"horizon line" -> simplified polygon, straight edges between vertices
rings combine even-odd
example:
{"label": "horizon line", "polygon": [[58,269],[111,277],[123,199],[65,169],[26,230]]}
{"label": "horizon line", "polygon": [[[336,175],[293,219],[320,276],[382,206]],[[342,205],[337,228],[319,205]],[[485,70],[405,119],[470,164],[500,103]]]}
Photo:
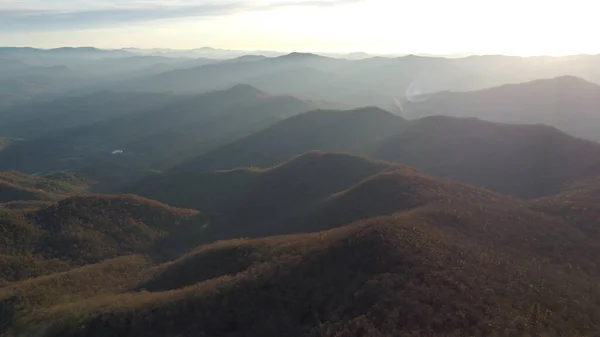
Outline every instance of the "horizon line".
{"label": "horizon line", "polygon": [[67,45],[58,47],[46,48],[38,47],[27,45],[0,45],[0,49],[29,49],[45,51],[50,51],[64,49],[93,49],[101,51],[132,51],[130,50],[188,52],[199,51],[203,49],[216,51],[250,53],[248,55],[252,55],[251,53],[276,53],[282,56],[293,54],[311,54],[323,56],[332,55],[340,55],[340,56],[356,54],[366,54],[365,58],[384,57],[389,57],[394,58],[411,56],[426,57],[455,58],[465,58],[475,56],[497,56],[527,58],[538,57],[549,57],[556,58],[578,56],[598,56],[598,53],[581,53],[554,55],[548,54],[521,55],[506,53],[465,52],[445,53],[419,52],[379,52],[351,51],[347,52],[341,51],[290,51],[259,49],[234,49],[205,46],[194,48],[174,48],[152,47],[147,48],[139,47],[116,47],[112,48],[98,47],[90,45],[84,46],[71,46]]}

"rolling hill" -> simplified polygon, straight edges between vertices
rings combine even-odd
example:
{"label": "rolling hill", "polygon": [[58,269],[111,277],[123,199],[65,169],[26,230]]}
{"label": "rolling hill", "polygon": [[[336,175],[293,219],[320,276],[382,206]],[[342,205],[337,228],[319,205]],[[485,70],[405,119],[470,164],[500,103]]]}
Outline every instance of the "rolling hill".
{"label": "rolling hill", "polygon": [[531,201],[531,208],[534,210],[561,217],[566,221],[583,230],[595,233],[597,233],[600,229],[597,225],[600,223],[600,207],[598,203],[600,199],[600,178],[594,178],[592,179],[587,179],[575,182],[568,185],[558,194]]}
{"label": "rolling hill", "polygon": [[67,198],[48,206],[37,209],[16,210],[0,206],[0,230],[3,234],[0,257],[3,261],[0,271],[0,282],[13,281],[67,269],[145,250],[150,246],[172,232],[176,232],[179,227],[184,228],[189,221],[196,222],[197,211],[178,209],[135,196],[116,196],[88,195]]}
{"label": "rolling hill", "polygon": [[[345,190],[371,176],[383,171],[401,168],[389,164],[346,155],[314,151],[296,157],[289,161],[265,170],[251,169],[197,173],[171,174],[167,173],[151,177],[139,183],[128,191],[174,205],[201,210],[217,223],[217,228],[221,228],[227,232],[241,232],[239,236],[255,235],[259,232],[274,234],[280,230],[269,226],[281,223],[291,225],[290,221],[299,222],[305,213],[313,212],[332,195]],[[301,230],[299,225],[295,228]]]}
{"label": "rolling hill", "polygon": [[596,141],[600,141],[599,133],[600,117],[598,110],[600,106],[600,86],[573,76],[563,76],[558,78],[538,80],[520,84],[512,84],[471,92],[445,92],[436,94],[424,101],[405,105],[404,116],[410,118],[416,118],[433,115],[445,115],[459,117],[475,117],[486,120],[498,122],[520,124],[545,124],[553,126],[575,136]]}
{"label": "rolling hill", "polygon": [[[545,226],[557,236],[553,239],[565,243],[583,240],[582,233],[575,229],[572,239],[560,238],[560,233],[573,227],[559,217],[548,216],[531,209],[529,202],[483,189],[433,177],[406,166],[343,154],[314,151],[293,158],[289,161],[265,170],[256,169],[198,173],[183,174],[167,173],[157,179],[149,179],[137,185],[130,191],[178,206],[199,209],[209,218],[218,237],[224,238],[286,234],[324,230],[361,220],[402,212],[406,212],[420,221],[437,223],[441,226],[459,226],[453,229],[464,234],[475,235],[493,245],[523,249],[535,246],[545,251],[544,239],[537,239],[536,226]],[[596,254],[595,242],[588,241],[590,252],[579,251],[581,255]],[[209,197],[218,190],[216,200]],[[502,231],[510,227],[514,233]],[[519,238],[514,237],[515,233],[522,233]],[[544,254],[555,254],[549,250]],[[187,187],[181,184],[187,180]],[[564,259],[564,255],[555,258]]]}
{"label": "rolling hill", "polygon": [[245,166],[268,167],[306,151],[315,150],[346,152],[366,155],[379,159],[413,166],[428,173],[484,187],[504,193],[533,198],[558,193],[566,182],[597,176],[600,165],[600,144],[572,137],[554,128],[542,125],[517,125],[494,123],[471,118],[459,118],[436,116],[407,121],[382,110],[365,109],[347,112],[341,111],[315,111],[291,118],[255,134],[212,151],[174,169],[175,172],[191,172],[195,170],[222,170]]}
{"label": "rolling hill", "polygon": [[[454,228],[460,232],[474,230],[491,244],[495,243],[505,247],[518,245],[520,250],[529,245],[537,245],[535,229],[527,230],[533,223],[561,232],[570,226],[561,219],[548,216],[532,211],[527,203],[517,199],[477,188],[434,178],[404,166],[342,154],[326,153],[316,151],[298,156],[289,161],[265,170],[239,170],[201,173],[169,174],[140,183],[132,191],[173,205],[201,209],[213,225],[216,237],[224,238],[252,236],[263,236],[325,230],[363,219],[389,215],[399,212],[407,212],[419,217],[420,221],[432,221],[444,226],[467,226]],[[495,232],[507,226],[514,226],[514,232],[520,232],[524,235],[518,239],[507,233]],[[485,224],[490,221],[497,224],[491,229]],[[581,240],[579,231],[572,240]],[[594,254],[595,248],[590,248],[590,253]],[[216,190],[216,198],[210,198]],[[493,220],[486,218],[493,214]]]}
{"label": "rolling hill", "polygon": [[[246,182],[208,179],[190,180],[189,191],[203,191],[207,195],[224,188],[228,190],[218,203],[208,206],[206,235],[225,241],[208,242],[169,261],[155,260],[135,249],[128,255],[42,277],[13,282],[0,289],[1,327],[9,333],[48,336],[142,335],[147,336],[309,336],[364,335],[375,336],[421,334],[454,336],[475,335],[555,335],[588,336],[598,330],[596,302],[600,297],[597,284],[600,271],[595,263],[600,251],[597,236],[574,227],[560,217],[533,211],[528,202],[454,182],[438,179],[403,166],[340,154],[312,152],[266,170],[255,170],[241,175]],[[101,214],[114,205],[116,219],[128,215],[143,223],[159,217],[151,229],[162,230],[180,214],[195,215],[169,209],[141,198],[123,197],[86,197],[73,203],[84,206],[80,212],[64,203],[60,210],[47,210],[47,214],[72,214],[84,221]],[[242,171],[213,172],[230,177]],[[259,238],[239,239],[247,235]]]}
{"label": "rolling hill", "polygon": [[[491,335],[495,333],[543,335],[555,333],[582,336],[594,332],[595,324],[584,312],[595,314],[593,299],[598,293],[583,290],[594,282],[593,278],[568,273],[558,278],[552,275],[561,271],[551,266],[540,269],[530,262],[510,259],[499,252],[492,251],[454,236],[440,236],[436,229],[428,226],[416,229],[403,220],[384,218],[331,231],[297,236],[225,242],[203,248],[170,264],[159,266],[155,272],[144,270],[146,262],[140,258],[120,259],[59,275],[62,285],[48,277],[14,285],[4,291],[1,298],[17,304],[12,316],[27,332],[48,336],[96,336],[111,335],[182,336],[204,335],[255,336],[276,335],[299,336],[347,334],[400,335],[419,333],[460,336],[466,333]],[[210,267],[215,258],[220,258],[222,276],[204,274],[193,265]],[[186,283],[172,283],[176,276],[198,283],[183,287]],[[132,291],[137,282],[150,290]],[[74,303],[60,304],[66,293]],[[90,277],[99,273],[107,276],[100,280]],[[111,283],[115,276],[124,282],[118,284]],[[24,309],[38,314],[29,316],[23,313]]]}
{"label": "rolling hill", "polygon": [[55,173],[44,176],[36,176],[24,174],[16,171],[0,172],[0,202],[4,203],[18,201],[54,201],[65,198],[69,196],[87,193],[92,184],[84,178],[75,174],[64,172]]}

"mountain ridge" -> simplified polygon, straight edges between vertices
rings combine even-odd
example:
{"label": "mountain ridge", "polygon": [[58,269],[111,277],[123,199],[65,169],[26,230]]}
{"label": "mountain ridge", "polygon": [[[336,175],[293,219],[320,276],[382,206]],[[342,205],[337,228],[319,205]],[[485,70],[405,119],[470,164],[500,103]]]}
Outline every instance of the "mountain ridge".
{"label": "mountain ridge", "polygon": [[[600,166],[600,144],[573,137],[555,128],[542,125],[517,125],[497,123],[470,118],[435,116],[409,121],[381,110],[368,110],[349,111],[315,111],[298,115],[250,136],[210,152],[174,169],[174,172],[228,169],[245,166],[267,167],[311,150],[320,150],[351,153],[370,156],[378,159],[405,164],[439,176],[485,187],[504,193],[533,198],[558,192],[564,183],[594,176]],[[336,128],[327,126],[327,118],[332,117]],[[359,115],[356,111],[368,112]]]}
{"label": "mountain ridge", "polygon": [[582,78],[568,75],[547,79],[542,79],[516,84],[507,84],[496,87],[467,92],[443,92],[435,94],[421,102],[406,104],[405,116],[415,118],[435,114],[442,114],[459,117],[476,117],[491,121],[518,124],[528,124],[537,123],[551,125],[578,137],[599,141],[595,127],[599,121],[595,106],[600,105],[600,85],[588,81]]}
{"label": "mountain ridge", "polygon": [[[392,135],[401,130],[408,123],[403,119],[377,107],[366,107],[347,111],[325,110],[313,110],[285,120],[277,124],[280,130],[272,127],[263,130],[250,136],[246,139],[231,143],[202,157],[198,158],[198,164],[207,166],[199,167],[192,162],[173,169],[178,172],[190,171],[199,169],[206,170],[228,169],[246,165],[263,167],[273,165],[310,150],[329,150],[337,152],[354,152],[360,154],[364,145],[363,140],[373,138],[384,138]],[[239,147],[254,142],[261,144],[270,144],[281,149],[273,148],[274,153],[264,156],[255,154],[251,151],[245,151]],[[232,163],[211,165],[210,160],[220,161],[223,156],[222,152],[227,154],[225,158],[231,157]],[[294,139],[302,139],[309,135],[310,145],[294,144]],[[290,139],[271,142],[271,137],[282,137]],[[243,163],[245,157],[239,156],[239,152],[245,154],[251,161]],[[289,153],[286,147],[292,147],[301,146]],[[340,135],[328,135],[331,130],[336,130]],[[333,146],[326,146],[333,141]],[[355,132],[360,129],[359,135]],[[374,115],[378,118],[370,118]],[[318,133],[314,131],[318,129]]]}

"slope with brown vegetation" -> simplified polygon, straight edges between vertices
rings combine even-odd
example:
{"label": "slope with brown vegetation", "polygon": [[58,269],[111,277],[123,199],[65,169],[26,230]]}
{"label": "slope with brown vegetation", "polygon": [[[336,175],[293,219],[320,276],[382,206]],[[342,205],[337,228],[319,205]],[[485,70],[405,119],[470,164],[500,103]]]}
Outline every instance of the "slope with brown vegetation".
{"label": "slope with brown vegetation", "polygon": [[[187,216],[196,217],[195,211],[172,211],[186,216],[175,231],[162,223],[178,223],[167,206],[129,196],[71,198],[36,214],[45,219],[61,219],[45,221],[49,227],[74,231],[64,219],[75,218],[84,223],[98,218],[98,242],[107,243],[103,224],[119,223],[121,217],[132,216],[151,230],[167,234],[147,241],[146,249],[134,250],[126,243],[118,249],[131,255],[48,276],[11,283],[0,290],[1,327],[6,333],[45,336],[412,336],[589,336],[600,328],[600,269],[596,264],[600,256],[600,236],[554,214],[539,212],[532,203],[472,186],[433,177],[404,166],[341,154],[311,152],[266,170],[216,172],[216,181],[202,172],[195,181],[191,175],[160,176],[155,187],[150,180],[137,187],[156,193],[172,179],[184,195],[196,196],[208,219],[203,225]],[[184,255],[182,250],[168,250],[173,246],[188,247],[203,244]],[[222,188],[218,201],[208,201],[208,196]],[[151,258],[164,252],[172,261]],[[126,226],[116,232],[119,237],[130,230]],[[193,182],[183,190],[183,177]],[[172,190],[163,197],[173,198]],[[114,216],[104,213],[113,208]],[[69,258],[77,251],[65,252]],[[26,226],[21,231],[37,230]],[[245,236],[261,238],[239,239]]]}
{"label": "slope with brown vegetation", "polygon": [[40,211],[36,214],[36,222],[40,224],[45,231],[38,244],[45,250],[39,252],[46,256],[65,258],[79,264],[91,263],[118,256],[143,251],[160,238],[197,215],[197,211],[178,209],[153,201],[134,196],[86,196],[62,200],[54,206]]}
{"label": "slope with brown vegetation", "polygon": [[[172,232],[176,232],[179,227],[184,228],[190,223],[196,223],[198,212],[170,207],[157,202],[134,196],[106,196],[99,195],[68,198],[45,208],[20,210],[0,209],[0,231],[1,235],[0,255],[5,263],[1,265],[1,279],[8,281],[23,279],[53,271],[49,266],[60,266],[59,270],[64,270],[66,266],[78,266],[147,250],[150,246]],[[18,261],[30,261],[25,264]]]}
{"label": "slope with brown vegetation", "polygon": [[86,193],[92,184],[81,176],[65,172],[60,172],[45,176],[28,175],[17,171],[10,171],[8,172],[0,172],[0,202],[23,201],[51,201],[61,199],[71,195]]}
{"label": "slope with brown vegetation", "polygon": [[60,196],[53,194],[48,193],[42,190],[35,190],[26,188],[4,181],[0,181],[0,202],[20,201],[25,200],[48,201],[56,200],[60,199]]}
{"label": "slope with brown vegetation", "polygon": [[568,185],[562,192],[555,195],[535,200],[530,203],[532,209],[561,217],[581,229],[593,233],[600,234],[600,178],[595,178],[576,182]]}
{"label": "slope with brown vegetation", "polygon": [[[0,328],[6,328],[10,323],[19,325],[18,321],[25,315],[36,315],[38,310],[54,306],[72,302],[90,297],[112,295],[122,291],[126,291],[135,285],[139,280],[152,275],[152,262],[140,255],[131,255],[105,261],[100,263],[27,280],[21,282],[9,284],[0,290]],[[26,327],[22,326],[17,329]]]}
{"label": "slope with brown vegetation", "polygon": [[[523,258],[519,259],[433,225],[415,225],[409,217],[394,216],[377,218],[327,232],[260,239],[227,241],[204,247],[176,261],[155,267],[153,272],[127,274],[138,278],[141,292],[120,293],[121,285],[110,285],[111,272],[103,282],[107,282],[104,295],[90,286],[77,288],[74,278],[82,280],[106,268],[100,265],[63,274],[64,286],[52,286],[54,276],[15,284],[0,294],[3,304],[10,298],[14,308],[32,308],[25,311],[12,309],[17,331],[44,336],[240,336],[435,335],[584,336],[598,328],[596,301],[600,300],[595,278],[553,265],[543,265]],[[44,286],[57,295],[49,297],[46,292],[26,291]],[[70,303],[60,303],[67,288],[73,294]]]}

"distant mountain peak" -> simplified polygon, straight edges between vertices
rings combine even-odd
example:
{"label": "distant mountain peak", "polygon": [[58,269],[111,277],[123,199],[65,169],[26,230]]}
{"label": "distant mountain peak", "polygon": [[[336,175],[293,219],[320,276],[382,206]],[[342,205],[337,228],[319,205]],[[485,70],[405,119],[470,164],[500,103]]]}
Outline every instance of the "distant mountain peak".
{"label": "distant mountain peak", "polygon": [[319,55],[311,53],[292,52],[286,55],[281,56],[278,58],[293,59],[297,59],[316,58],[326,58],[326,57]]}
{"label": "distant mountain peak", "polygon": [[221,63],[235,63],[252,62],[267,59],[267,57],[262,55],[256,55],[248,54],[250,55],[246,55],[240,56],[235,58],[222,61]]}
{"label": "distant mountain peak", "polygon": [[226,91],[226,92],[236,94],[241,94],[257,96],[268,96],[268,94],[250,85],[241,83],[243,84],[238,84],[234,86],[227,90]]}

